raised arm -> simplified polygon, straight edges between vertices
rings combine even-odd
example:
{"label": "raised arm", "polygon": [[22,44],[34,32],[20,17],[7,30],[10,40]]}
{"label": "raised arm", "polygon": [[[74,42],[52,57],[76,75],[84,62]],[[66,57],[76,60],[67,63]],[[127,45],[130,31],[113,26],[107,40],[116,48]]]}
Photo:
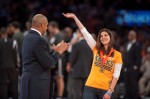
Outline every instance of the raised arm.
{"label": "raised arm", "polygon": [[90,48],[93,49],[95,47],[96,43],[96,42],[92,36],[86,29],[80,21],[76,16],[76,15],[72,13],[68,13],[64,14],[63,12],[63,14],[66,18],[70,18],[74,19],[74,20],[76,23],[78,27],[82,33]]}

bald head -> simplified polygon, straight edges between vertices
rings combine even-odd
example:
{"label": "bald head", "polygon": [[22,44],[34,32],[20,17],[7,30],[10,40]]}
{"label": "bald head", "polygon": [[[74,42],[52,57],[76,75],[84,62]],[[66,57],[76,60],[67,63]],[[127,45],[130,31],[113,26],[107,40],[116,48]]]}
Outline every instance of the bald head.
{"label": "bald head", "polygon": [[46,17],[47,16],[45,16],[41,14],[37,14],[33,17],[32,22],[32,28],[36,29],[42,33],[43,35],[45,33],[47,29],[48,21]]}
{"label": "bald head", "polygon": [[47,19],[44,15],[40,14],[37,14],[33,17],[32,22],[32,26],[39,26],[39,24],[44,22],[48,20]]}

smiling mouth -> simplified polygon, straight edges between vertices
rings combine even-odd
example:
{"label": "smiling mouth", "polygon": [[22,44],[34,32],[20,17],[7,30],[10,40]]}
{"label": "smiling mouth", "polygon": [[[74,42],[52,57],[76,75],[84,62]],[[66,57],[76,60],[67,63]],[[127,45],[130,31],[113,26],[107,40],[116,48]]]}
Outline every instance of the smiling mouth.
{"label": "smiling mouth", "polygon": [[108,41],[105,39],[103,40],[101,41],[103,42]]}

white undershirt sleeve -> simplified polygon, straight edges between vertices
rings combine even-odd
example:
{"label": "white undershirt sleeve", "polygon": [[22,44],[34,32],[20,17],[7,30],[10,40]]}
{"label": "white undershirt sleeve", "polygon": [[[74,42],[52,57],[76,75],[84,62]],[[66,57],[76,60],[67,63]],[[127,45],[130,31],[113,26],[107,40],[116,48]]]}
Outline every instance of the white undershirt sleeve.
{"label": "white undershirt sleeve", "polygon": [[115,64],[115,66],[113,76],[114,77],[118,79],[119,78],[122,66],[122,64]]}
{"label": "white undershirt sleeve", "polygon": [[20,60],[18,48],[18,44],[16,40],[13,41],[13,45],[12,48],[16,51],[16,55],[18,56],[16,56],[17,60],[17,67],[20,67]]}
{"label": "white undershirt sleeve", "polygon": [[96,42],[92,36],[86,29],[87,28],[84,28],[80,30],[82,33],[90,48],[92,49],[96,46]]}

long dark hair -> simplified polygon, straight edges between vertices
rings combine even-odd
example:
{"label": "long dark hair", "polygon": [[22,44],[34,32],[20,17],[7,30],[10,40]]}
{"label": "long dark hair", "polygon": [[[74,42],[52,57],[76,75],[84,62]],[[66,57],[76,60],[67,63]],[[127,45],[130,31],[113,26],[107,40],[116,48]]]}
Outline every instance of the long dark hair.
{"label": "long dark hair", "polygon": [[[108,29],[104,29],[106,28],[102,29],[99,31],[99,33],[97,38],[96,49],[98,50],[98,54],[99,53],[101,49],[105,55],[108,55],[111,50],[111,48],[113,48],[115,40],[114,39],[114,35],[112,31]],[[101,43],[100,38],[101,37],[101,33],[105,31],[106,32],[107,32],[110,37],[110,42],[109,43],[108,48],[106,51],[103,44]],[[112,53],[111,55],[112,57],[114,53]]]}

